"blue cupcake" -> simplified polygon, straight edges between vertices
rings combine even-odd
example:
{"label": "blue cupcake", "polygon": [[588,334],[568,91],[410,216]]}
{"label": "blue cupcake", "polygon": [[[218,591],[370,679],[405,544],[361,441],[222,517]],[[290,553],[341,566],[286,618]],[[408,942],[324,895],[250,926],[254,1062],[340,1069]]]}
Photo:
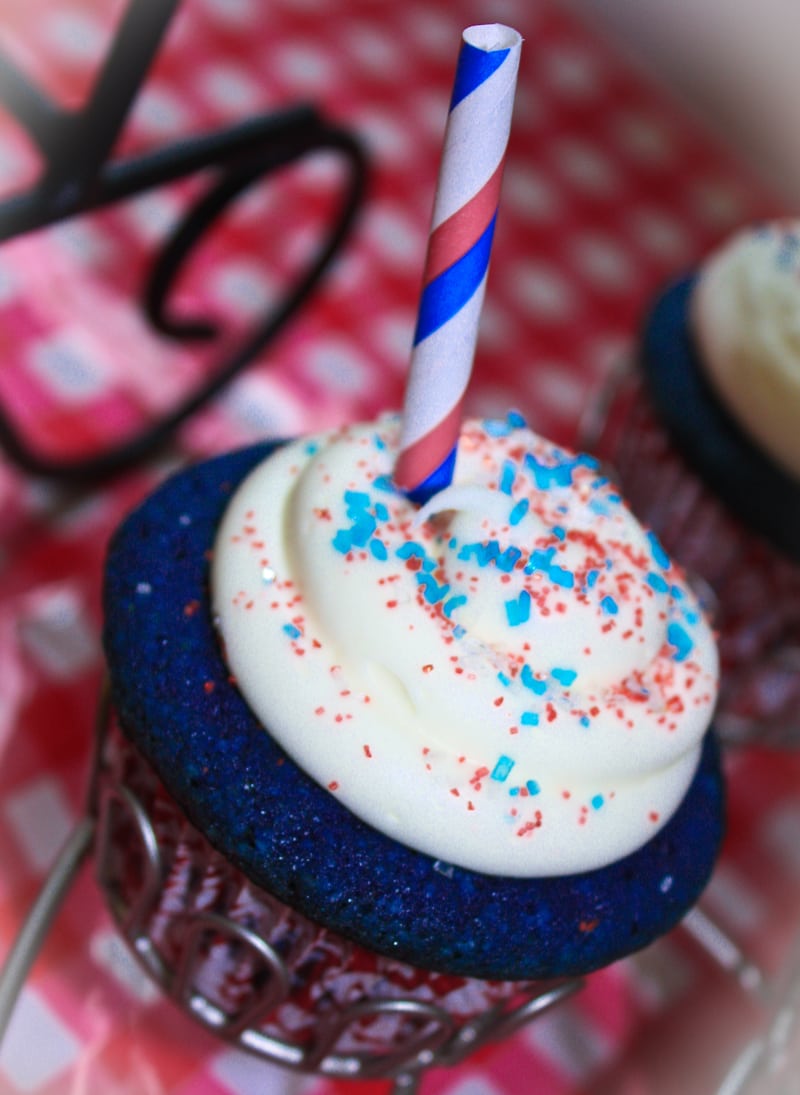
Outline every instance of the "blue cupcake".
{"label": "blue cupcake", "polygon": [[[615,530],[631,517],[592,459],[573,456],[507,423],[467,423],[461,439],[463,453],[478,454],[487,442],[501,446],[479,492],[456,473],[451,493],[411,520],[383,467],[396,437],[396,423],[386,421],[285,447],[266,443],[211,460],[171,477],[126,520],[110,543],[105,579],[105,647],[128,782],[141,785],[170,836],[164,887],[152,915],[196,915],[204,868],[192,872],[192,854],[214,865],[216,912],[255,924],[309,924],[319,952],[302,977],[294,964],[288,980],[308,999],[310,977],[333,983],[368,970],[396,992],[413,984],[433,1004],[468,984],[486,1009],[527,983],[585,975],[645,946],[674,927],[695,902],[712,872],[723,830],[723,788],[714,736],[705,732],[713,701],[714,658],[692,596],[652,535],[618,533],[618,556],[599,555],[596,536],[552,521],[568,498]],[[352,599],[349,582],[364,564],[368,587],[386,603],[399,601],[420,614],[407,664],[418,666],[419,680],[403,680],[403,666],[393,664],[389,706],[363,694],[363,664],[340,678],[325,634],[327,602],[311,609],[297,585],[307,564],[319,575],[330,562],[330,587]],[[494,635],[485,607],[500,590],[501,628],[522,636],[523,658],[495,642],[490,707],[499,713],[487,745],[466,736],[472,756],[449,756],[441,737],[422,738],[409,712],[419,702],[425,720],[437,701],[425,692],[442,666],[426,643],[442,643],[453,678],[472,677]],[[288,553],[307,561],[290,577],[281,573],[286,532],[262,526],[243,484],[264,494],[258,476],[287,469],[298,493],[282,507],[299,522],[302,547]],[[308,478],[326,479],[332,445],[372,468],[321,505]],[[341,736],[320,765],[286,738],[286,729],[306,700],[309,735]],[[276,647],[263,656],[225,619],[271,615]],[[266,678],[266,694],[290,695],[292,719],[255,714],[262,700],[244,685],[254,674]],[[400,708],[410,741],[388,746],[371,729],[380,719],[396,722],[399,681],[411,706]],[[476,682],[458,716],[460,728],[483,725],[484,694]],[[348,659],[362,642],[361,605],[353,600],[347,640],[334,649]],[[573,612],[592,622],[571,655],[561,620]],[[248,557],[229,589],[216,574],[228,549]],[[366,640],[377,658],[392,657],[396,639],[380,627]],[[595,775],[586,759],[606,754],[620,748],[622,769]],[[352,787],[361,757],[366,780],[379,790],[364,809]],[[629,646],[633,661],[612,688],[603,674]],[[342,707],[313,688],[324,661]],[[648,782],[658,765],[682,774],[666,791]],[[406,822],[392,784],[415,788]],[[640,618],[651,603],[665,633],[654,637]],[[413,779],[392,766],[403,752],[418,759]],[[686,717],[694,725],[677,758],[670,752]],[[559,643],[557,660],[541,650],[547,635]],[[336,962],[319,965],[322,938]],[[661,757],[644,759],[648,735]],[[493,835],[482,844],[473,816]],[[390,750],[384,775],[372,764]],[[632,818],[640,825],[632,835],[619,820]],[[566,762],[542,759],[566,748]]]}

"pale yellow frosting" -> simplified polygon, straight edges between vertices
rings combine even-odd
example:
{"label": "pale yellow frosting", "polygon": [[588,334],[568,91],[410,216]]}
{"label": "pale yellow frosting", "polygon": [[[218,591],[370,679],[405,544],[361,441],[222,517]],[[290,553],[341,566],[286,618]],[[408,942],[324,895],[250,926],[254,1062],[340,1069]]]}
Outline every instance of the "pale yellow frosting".
{"label": "pale yellow frosting", "polygon": [[785,221],[739,232],[709,258],[702,268],[691,302],[691,325],[707,378],[722,402],[747,434],[786,472],[800,478],[800,221]]}

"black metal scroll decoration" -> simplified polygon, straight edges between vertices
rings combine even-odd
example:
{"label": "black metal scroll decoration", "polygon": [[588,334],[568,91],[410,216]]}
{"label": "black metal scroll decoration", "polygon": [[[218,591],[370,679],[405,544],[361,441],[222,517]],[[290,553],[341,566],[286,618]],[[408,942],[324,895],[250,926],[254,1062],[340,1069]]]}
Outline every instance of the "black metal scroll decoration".
{"label": "black metal scroll decoration", "polygon": [[101,480],[139,462],[167,441],[173,431],[252,361],[309,297],[350,231],[364,195],[367,171],[364,149],[352,133],[324,119],[312,105],[297,105],[279,112],[251,118],[223,130],[189,137],[169,146],[131,158],[110,159],[129,110],[180,0],[130,0],[87,102],[77,111],[64,110],[41,92],[5,57],[0,56],[0,100],[25,128],[41,154],[46,167],[30,189],[0,201],[0,241],[89,212],[210,168],[214,178],[156,257],[141,303],[154,328],[175,339],[208,339],[216,329],[201,318],[186,321],[169,313],[169,294],[181,267],[210,226],[243,191],[262,178],[315,152],[332,151],[342,157],[348,170],[336,217],[296,283],[223,360],[210,370],[199,386],[152,426],[100,454],[68,460],[51,458],[28,445],[10,416],[0,406],[0,446],[23,471],[68,482]]}

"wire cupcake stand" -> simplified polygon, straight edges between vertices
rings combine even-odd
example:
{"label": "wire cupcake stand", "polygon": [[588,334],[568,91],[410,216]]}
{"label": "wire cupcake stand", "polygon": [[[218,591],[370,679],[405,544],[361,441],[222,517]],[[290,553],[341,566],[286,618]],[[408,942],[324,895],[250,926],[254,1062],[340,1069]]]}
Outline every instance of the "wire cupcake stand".
{"label": "wire cupcake stand", "polygon": [[[307,921],[286,927],[286,907],[258,889],[260,923],[214,911],[170,909],[168,869],[156,810],[134,781],[120,781],[120,739],[104,684],[98,706],[84,815],[71,833],[29,913],[0,972],[0,1044],[10,1022],[18,996],[57,915],[85,861],[93,859],[95,877],[119,933],[144,971],[179,1008],[221,1039],[265,1061],[293,1071],[341,1079],[383,1078],[391,1081],[393,1095],[418,1092],[427,1069],[455,1066],[488,1042],[499,1042],[569,999],[584,986],[581,979],[506,985],[465,1017],[411,992],[328,1000],[298,1036],[275,1021],[297,986],[298,956],[313,944],[307,932],[317,930]],[[700,907],[693,909],[677,930],[688,934],[740,990],[750,995],[768,1017],[759,1033],[741,1051],[715,1095],[787,1095],[788,1077],[800,1075],[800,935],[780,978],[770,984],[728,933]],[[231,1001],[208,989],[226,963],[234,963],[248,990]],[[173,953],[164,941],[177,931],[182,943]],[[137,864],[132,872],[121,865],[133,855]]]}
{"label": "wire cupcake stand", "polygon": [[[259,932],[219,912],[198,913],[187,924],[179,911],[175,915],[183,941],[178,961],[170,961],[153,937],[155,919],[163,902],[167,873],[161,838],[150,807],[131,787],[119,782],[112,715],[105,686],[98,707],[85,813],[66,842],[22,928],[0,974],[0,1042],[9,1024],[19,992],[60,908],[86,858],[93,856],[96,879],[117,928],[143,969],[177,1005],[222,1039],[267,1061],[295,1071],[345,1079],[385,1077],[394,1080],[394,1092],[415,1092],[425,1068],[455,1065],[488,1041],[501,1040],[581,989],[581,980],[527,983],[510,988],[475,1018],[460,1022],[446,1009],[411,995],[357,1000],[328,1008],[300,1041],[265,1024],[289,997],[297,961],[278,940],[281,931]],[[253,992],[233,1010],[212,999],[201,985],[211,949],[237,955],[237,963],[246,965]],[[133,848],[139,864],[133,886],[124,879],[118,855],[122,842],[128,859]],[[285,907],[260,889],[257,896],[278,928],[285,920]],[[377,1025],[383,1027],[379,1044],[358,1048],[352,1033]],[[309,938],[293,939],[292,951],[309,950]]]}

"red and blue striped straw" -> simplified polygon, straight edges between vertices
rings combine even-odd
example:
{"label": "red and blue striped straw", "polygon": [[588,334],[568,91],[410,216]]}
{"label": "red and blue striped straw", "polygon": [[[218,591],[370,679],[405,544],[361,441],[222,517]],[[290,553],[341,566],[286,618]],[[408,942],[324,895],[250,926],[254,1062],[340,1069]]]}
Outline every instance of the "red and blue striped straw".
{"label": "red and blue striped straw", "polygon": [[472,368],[498,206],[502,173],[510,129],[522,38],[514,29],[498,24],[471,26],[463,32],[445,135],[404,406],[401,442],[394,477],[396,485],[415,503],[422,504],[452,481],[464,396]]}

